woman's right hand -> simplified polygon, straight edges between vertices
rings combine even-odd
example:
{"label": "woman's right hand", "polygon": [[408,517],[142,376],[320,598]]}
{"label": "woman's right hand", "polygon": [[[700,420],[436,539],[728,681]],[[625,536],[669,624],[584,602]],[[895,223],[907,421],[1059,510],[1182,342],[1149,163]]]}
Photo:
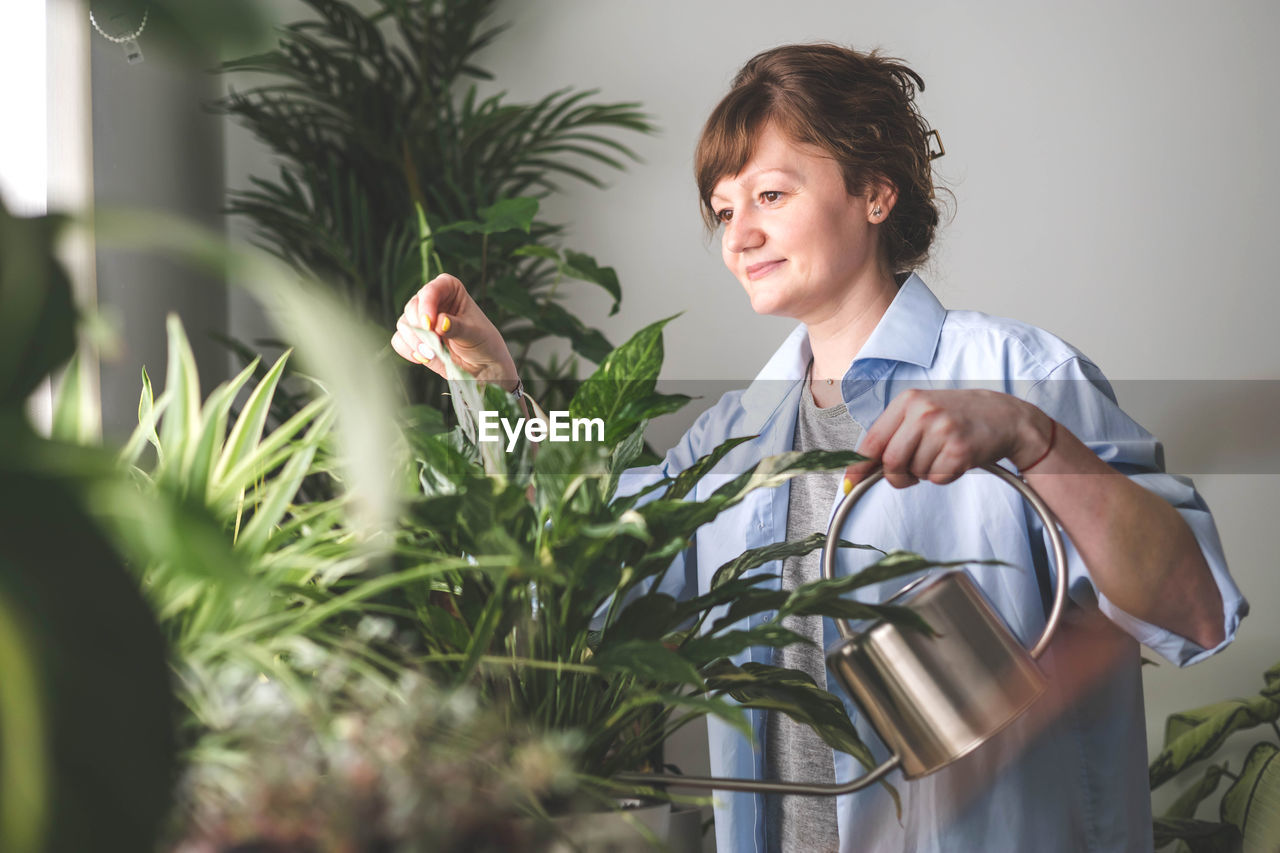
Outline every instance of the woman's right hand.
{"label": "woman's right hand", "polygon": [[405,359],[425,366],[443,376],[445,371],[442,362],[425,347],[422,338],[411,326],[427,328],[436,333],[447,347],[452,358],[460,368],[481,381],[497,383],[507,391],[514,390],[518,381],[515,363],[501,334],[470,296],[461,282],[452,275],[442,274],[425,284],[406,304],[391,343],[394,350]]}

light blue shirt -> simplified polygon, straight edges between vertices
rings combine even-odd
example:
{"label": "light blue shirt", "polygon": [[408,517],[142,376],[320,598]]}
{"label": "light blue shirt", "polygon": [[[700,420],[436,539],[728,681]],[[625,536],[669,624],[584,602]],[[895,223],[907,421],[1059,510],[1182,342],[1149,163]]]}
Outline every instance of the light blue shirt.
{"label": "light blue shirt", "polygon": [[[1059,634],[1039,662],[1051,685],[1035,708],[975,753],[943,770],[910,782],[897,770],[887,778],[903,798],[902,822],[881,785],[839,798],[836,806],[843,851],[1151,851],[1151,815],[1138,642],[1181,666],[1203,659],[1231,641],[1248,607],[1228,573],[1213,518],[1188,479],[1164,473],[1160,443],[1124,413],[1098,368],[1067,343],[1036,327],[982,314],[944,309],[920,278],[912,274],[840,381],[844,403],[865,432],[895,396],[908,388],[986,387],[1015,395],[1038,406],[1092,448],[1102,459],[1172,504],[1191,527],[1222,594],[1225,641],[1212,650],[1118,610],[1098,592],[1077,553],[1068,546],[1070,603]],[[1051,589],[1043,529],[1015,490],[978,470],[945,487],[924,483],[900,491],[880,482],[853,508],[841,536],[885,549],[907,548],[937,559],[996,559],[1024,568],[983,566],[967,569],[1020,640],[1034,643],[1045,623],[1044,587]],[[697,487],[692,498],[701,498],[764,457],[791,450],[802,382],[811,354],[806,328],[801,325],[788,337],[748,388],[730,392],[700,417],[659,465],[626,472],[618,492],[629,494],[660,477],[674,475],[729,437],[759,436],[735,449]],[[758,491],[700,530],[666,575],[663,590],[678,597],[707,589],[712,572],[742,551],[785,539],[788,493],[786,486]],[[716,791],[716,834],[721,853],[764,853],[763,797]],[[751,711],[752,742],[713,717],[708,722],[713,776],[761,777],[763,712]],[[882,760],[888,753],[833,677],[830,688],[842,698],[864,739]],[[838,572],[856,572],[875,556],[842,548]],[[843,782],[865,771],[852,757],[835,753],[835,777]],[[883,601],[910,578],[859,591],[862,600]],[[772,650],[752,647],[734,661],[771,662]],[[832,621],[825,622],[827,648],[840,640]],[[754,571],[779,574],[781,565],[772,562]],[[770,617],[766,613],[748,620],[754,626]]]}

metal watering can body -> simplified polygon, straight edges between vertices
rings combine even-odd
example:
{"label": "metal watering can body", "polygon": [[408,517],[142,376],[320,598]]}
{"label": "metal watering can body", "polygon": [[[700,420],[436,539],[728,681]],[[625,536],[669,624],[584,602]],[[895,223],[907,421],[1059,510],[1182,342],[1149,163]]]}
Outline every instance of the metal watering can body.
{"label": "metal watering can body", "polygon": [[[617,780],[636,783],[755,792],[833,796],[860,790],[900,767],[908,780],[928,775],[973,751],[1022,714],[1045,689],[1047,680],[1035,662],[1053,636],[1065,605],[1067,585],[1065,546],[1051,511],[1024,481],[995,464],[982,467],[1019,491],[1039,515],[1049,536],[1057,573],[1054,602],[1039,639],[1029,651],[1020,644],[966,573],[955,571],[919,578],[889,599],[915,610],[938,636],[878,621],[858,633],[844,620],[835,620],[843,640],[828,653],[827,666],[866,716],[892,754],[884,763],[850,782],[830,784],[672,775],[620,774]],[[884,475],[879,471],[860,482],[839,505],[827,532],[827,542],[834,542],[853,504]],[[835,549],[826,547],[822,561],[824,578],[834,577]]]}

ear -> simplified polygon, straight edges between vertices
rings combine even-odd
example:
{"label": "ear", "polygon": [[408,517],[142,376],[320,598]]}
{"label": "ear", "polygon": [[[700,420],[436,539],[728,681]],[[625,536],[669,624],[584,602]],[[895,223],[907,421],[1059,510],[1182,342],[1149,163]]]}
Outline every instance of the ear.
{"label": "ear", "polygon": [[882,179],[871,183],[867,191],[866,214],[868,221],[872,224],[881,224],[886,220],[896,203],[898,192],[896,186],[890,181]]}

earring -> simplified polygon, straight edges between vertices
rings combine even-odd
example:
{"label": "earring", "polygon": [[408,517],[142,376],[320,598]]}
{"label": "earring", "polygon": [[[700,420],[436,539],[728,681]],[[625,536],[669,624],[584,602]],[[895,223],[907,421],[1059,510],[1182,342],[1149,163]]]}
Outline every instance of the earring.
{"label": "earring", "polygon": [[882,210],[880,206],[876,206],[872,212],[873,217],[880,217]]}

